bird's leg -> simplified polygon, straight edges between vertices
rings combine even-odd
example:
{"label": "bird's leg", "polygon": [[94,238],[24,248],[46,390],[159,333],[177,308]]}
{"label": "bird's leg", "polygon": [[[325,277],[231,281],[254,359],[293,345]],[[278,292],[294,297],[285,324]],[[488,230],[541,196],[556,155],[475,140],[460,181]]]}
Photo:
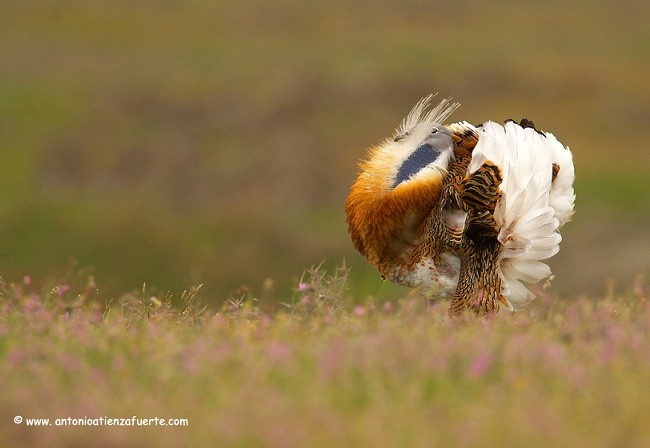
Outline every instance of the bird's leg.
{"label": "bird's leg", "polygon": [[464,253],[460,254],[461,266],[458,284],[448,311],[450,317],[459,316],[466,308],[470,308],[479,316],[498,312],[500,304],[508,305],[501,292],[502,288],[502,281],[498,271],[499,259],[499,242],[494,237],[485,241],[480,245],[474,245]]}
{"label": "bird's leg", "polygon": [[471,262],[472,258],[470,254],[460,255],[461,265],[459,279],[454,296],[451,301],[448,311],[448,315],[451,317],[459,317],[468,306],[467,299],[475,288],[476,279],[474,275],[476,271]]}
{"label": "bird's leg", "polygon": [[499,312],[500,304],[508,305],[502,293],[502,281],[498,270],[500,258],[499,253],[500,244],[496,238],[489,238],[480,247],[476,252],[474,259],[480,274],[476,289],[469,294],[468,299],[468,306],[472,308],[477,315],[482,315]]}

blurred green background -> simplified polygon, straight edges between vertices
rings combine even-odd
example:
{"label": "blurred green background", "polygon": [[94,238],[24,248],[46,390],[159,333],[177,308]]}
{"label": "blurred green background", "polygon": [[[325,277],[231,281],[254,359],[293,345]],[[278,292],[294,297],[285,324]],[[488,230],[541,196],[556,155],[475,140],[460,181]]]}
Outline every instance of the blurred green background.
{"label": "blurred green background", "polygon": [[527,117],[572,148],[577,171],[577,215],[565,229],[561,253],[552,260],[556,290],[562,294],[599,293],[610,278],[627,287],[634,276],[650,269],[650,25],[649,1],[607,1],[487,2],[467,0],[441,1],[227,1],[56,1],[4,0],[0,6],[0,275],[15,282],[28,273],[39,283],[63,273],[71,256],[93,271],[104,297],[141,287],[143,282],[176,294],[187,286],[204,283],[204,299],[221,301],[243,284],[259,295],[266,278],[274,279],[276,297],[285,296],[305,268],[324,260],[327,267],[348,260],[354,296],[402,291],[380,281],[372,267],[355,253],[346,231],[343,204],[364,149],[390,135],[417,99],[433,91],[463,103],[452,119],[475,122]]}

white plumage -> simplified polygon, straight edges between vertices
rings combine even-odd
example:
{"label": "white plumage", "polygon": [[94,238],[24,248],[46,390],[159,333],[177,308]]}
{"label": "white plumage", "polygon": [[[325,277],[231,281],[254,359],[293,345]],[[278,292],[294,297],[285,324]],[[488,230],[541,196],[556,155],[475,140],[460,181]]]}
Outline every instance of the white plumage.
{"label": "white plumage", "polygon": [[[572,217],[575,198],[573,187],[574,169],[571,152],[566,148],[551,134],[538,132],[531,128],[525,128],[511,121],[502,126],[493,122],[488,122],[475,129],[479,136],[468,170],[468,174],[474,173],[487,159],[500,168],[503,180],[499,188],[502,195],[495,208],[494,217],[498,227],[498,238],[502,245],[500,268],[503,282],[503,294],[510,304],[510,309],[521,309],[535,297],[523,283],[536,283],[550,276],[552,270],[542,261],[558,253],[561,239],[558,229]],[[553,180],[553,163],[560,168]]]}

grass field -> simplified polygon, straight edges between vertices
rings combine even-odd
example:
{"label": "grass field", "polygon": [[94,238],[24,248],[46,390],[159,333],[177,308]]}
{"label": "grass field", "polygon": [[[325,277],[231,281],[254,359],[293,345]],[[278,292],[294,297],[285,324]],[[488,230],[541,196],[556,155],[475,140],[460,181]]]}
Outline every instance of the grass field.
{"label": "grass field", "polygon": [[[650,446],[648,385],[650,313],[643,274],[650,275],[650,131],[650,3],[646,1],[548,1],[543,3],[458,1],[239,1],[5,0],[0,6],[0,335],[0,446],[225,446],[229,447],[558,446]],[[375,270],[353,250],[342,207],[364,149],[388,137],[417,100],[433,91],[463,103],[452,119],[475,122],[527,117],[572,148],[577,172],[575,220],[564,228],[561,252],[550,261],[556,280],[525,313],[449,322],[443,302],[427,307],[407,290],[380,281]],[[132,418],[188,419],[189,427],[56,427],[56,418]],[[31,418],[50,418],[51,427],[27,426]],[[306,266],[322,264],[300,277]]]}
{"label": "grass field", "polygon": [[[448,321],[444,302],[427,308],[419,298],[408,298],[393,302],[369,301],[355,305],[347,290],[347,269],[333,271],[309,270],[286,305],[275,311],[264,311],[265,304],[250,300],[232,300],[219,311],[202,308],[194,290],[185,293],[178,307],[143,290],[138,296],[125,296],[108,310],[87,298],[94,285],[75,290],[59,284],[43,296],[34,292],[29,285],[4,285],[0,306],[0,428],[1,446],[136,446],[303,447],[414,447],[485,446],[640,447],[649,445],[647,385],[650,380],[650,358],[647,348],[650,326],[647,284],[640,279],[623,295],[563,300],[545,294],[525,313],[500,315],[492,319]],[[149,419],[186,419],[187,426],[116,426],[60,426],[71,419],[100,422],[99,418],[132,420]],[[34,427],[32,419],[49,419],[49,426]],[[12,422],[16,416],[23,417],[20,425]]]}

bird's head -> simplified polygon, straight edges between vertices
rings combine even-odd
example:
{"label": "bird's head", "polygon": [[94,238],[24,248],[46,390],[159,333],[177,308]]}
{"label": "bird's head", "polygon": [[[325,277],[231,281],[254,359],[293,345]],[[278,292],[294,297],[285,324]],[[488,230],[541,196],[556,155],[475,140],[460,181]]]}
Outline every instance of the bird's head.
{"label": "bird's head", "polygon": [[419,102],[403,121],[393,136],[382,143],[369,149],[366,160],[359,163],[360,171],[346,201],[346,208],[348,227],[355,247],[378,268],[382,274],[407,253],[408,248],[413,246],[423,234],[425,222],[438,202],[449,163],[454,160],[454,141],[449,130],[441,124],[459,105],[448,100],[442,101],[429,111],[430,95]]}

